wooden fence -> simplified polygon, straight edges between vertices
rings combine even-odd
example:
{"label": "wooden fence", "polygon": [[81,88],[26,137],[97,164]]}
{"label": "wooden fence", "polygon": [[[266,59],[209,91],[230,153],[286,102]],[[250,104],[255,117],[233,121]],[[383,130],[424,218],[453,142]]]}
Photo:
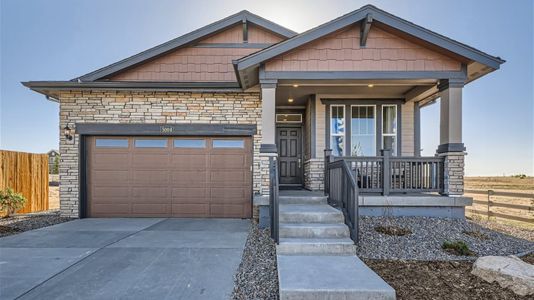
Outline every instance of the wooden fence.
{"label": "wooden fence", "polygon": [[0,190],[9,187],[25,196],[27,200],[26,205],[21,209],[16,212],[20,213],[27,213],[48,210],[48,195],[49,189],[48,166],[48,158],[47,154],[40,154],[28,153],[0,150]]}
{"label": "wooden fence", "polygon": [[[529,223],[534,225],[534,194],[507,192],[502,192],[490,190],[465,190],[465,194],[472,194],[473,198],[473,204],[484,207],[484,209],[473,209],[474,205],[465,209],[468,212],[474,214],[482,215],[488,218],[493,217]],[[529,204],[524,204],[524,205],[512,203],[507,203],[496,201],[495,197],[505,197],[509,199],[522,199],[523,202],[529,202]],[[514,212],[514,214],[510,213],[497,212],[494,210],[504,208],[508,212]]]}

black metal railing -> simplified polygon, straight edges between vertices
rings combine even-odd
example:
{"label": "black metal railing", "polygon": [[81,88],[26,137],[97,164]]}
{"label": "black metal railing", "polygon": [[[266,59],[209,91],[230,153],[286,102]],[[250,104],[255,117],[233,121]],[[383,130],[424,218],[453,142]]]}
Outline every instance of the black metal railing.
{"label": "black metal railing", "polygon": [[333,160],[335,161],[330,160],[331,156],[328,155],[325,160],[325,192],[328,196],[328,200],[331,205],[340,208],[344,215],[345,223],[349,227],[351,239],[356,243],[358,243],[359,237],[359,212],[358,205],[359,189],[352,172],[347,162],[343,159]]}
{"label": "black metal railing", "polygon": [[269,157],[269,196],[270,218],[270,222],[271,236],[277,245],[279,242],[279,188],[278,167],[278,163],[275,157]]}
{"label": "black metal railing", "polygon": [[333,157],[329,158],[331,161],[340,160],[346,161],[355,178],[360,191],[363,193],[380,193],[387,196],[391,193],[443,192],[444,185],[444,157],[395,157],[391,155],[389,150],[382,150],[382,156],[370,157]]}

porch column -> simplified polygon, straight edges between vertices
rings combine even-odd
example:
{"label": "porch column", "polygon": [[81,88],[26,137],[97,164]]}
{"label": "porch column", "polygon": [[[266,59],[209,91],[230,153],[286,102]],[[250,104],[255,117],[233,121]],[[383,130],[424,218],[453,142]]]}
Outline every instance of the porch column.
{"label": "porch column", "polygon": [[277,80],[260,80],[262,108],[261,129],[261,143],[259,151],[260,161],[260,169],[261,179],[260,194],[264,197],[269,196],[269,186],[270,182],[269,171],[270,171],[269,164],[269,158],[273,156],[276,160],[277,154],[277,149],[275,137],[276,135],[275,128],[276,130],[275,113],[275,100]]}
{"label": "porch column", "polygon": [[437,150],[438,155],[444,157],[444,188],[442,194],[452,196],[462,195],[464,190],[464,164],[465,148],[462,139],[462,92],[464,80],[450,80],[441,80],[438,86],[440,97],[440,144]]}
{"label": "porch column", "polygon": [[276,143],[275,138],[275,104],[276,86],[277,80],[263,80],[260,82],[261,86],[262,114],[262,118],[261,122],[262,128],[262,141],[260,149],[260,153],[277,153]]}

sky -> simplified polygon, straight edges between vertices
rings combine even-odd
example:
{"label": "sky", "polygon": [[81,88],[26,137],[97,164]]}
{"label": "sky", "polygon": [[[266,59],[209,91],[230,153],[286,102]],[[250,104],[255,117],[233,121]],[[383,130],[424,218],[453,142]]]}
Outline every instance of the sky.
{"label": "sky", "polygon": [[[506,60],[501,69],[465,86],[463,94],[463,137],[467,150],[466,175],[472,176],[534,174],[534,145],[533,43],[534,30],[533,19],[534,9],[532,0],[499,1],[495,0],[402,1],[394,0],[372,1],[286,1],[241,1],[108,0],[0,0],[0,149],[43,153],[58,147],[59,127],[59,105],[22,86],[20,81],[39,80],[69,80],[137,53],[245,9],[295,31],[302,32],[370,3],[391,13],[434,31]],[[439,142],[439,104],[422,109],[422,141],[423,155],[433,156]]]}

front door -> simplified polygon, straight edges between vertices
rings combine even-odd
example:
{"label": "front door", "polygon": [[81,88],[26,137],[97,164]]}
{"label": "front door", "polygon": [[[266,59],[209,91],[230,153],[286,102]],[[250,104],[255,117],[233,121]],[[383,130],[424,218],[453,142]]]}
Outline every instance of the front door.
{"label": "front door", "polygon": [[300,127],[277,127],[277,145],[279,153],[280,184],[302,184],[302,131]]}

